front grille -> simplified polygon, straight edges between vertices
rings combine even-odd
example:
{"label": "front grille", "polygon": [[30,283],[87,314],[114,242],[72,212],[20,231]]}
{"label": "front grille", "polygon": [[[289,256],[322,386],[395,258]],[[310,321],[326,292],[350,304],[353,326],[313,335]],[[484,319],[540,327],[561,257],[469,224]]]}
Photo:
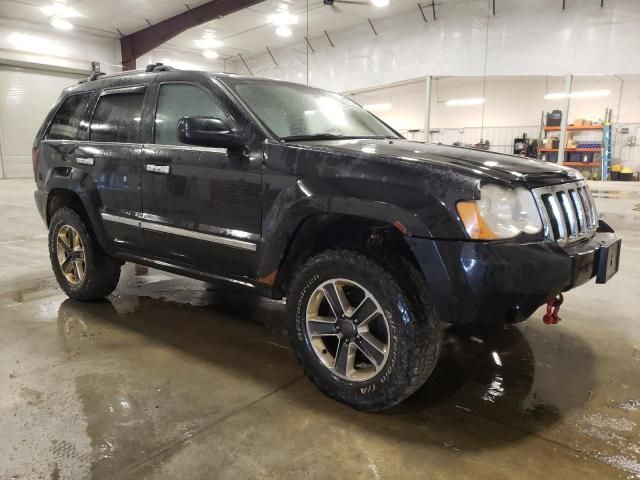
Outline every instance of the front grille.
{"label": "front grille", "polygon": [[598,218],[594,202],[586,182],[581,181],[572,183],[537,188],[532,190],[542,216],[546,236],[563,245],[575,242],[593,236],[598,227]]}

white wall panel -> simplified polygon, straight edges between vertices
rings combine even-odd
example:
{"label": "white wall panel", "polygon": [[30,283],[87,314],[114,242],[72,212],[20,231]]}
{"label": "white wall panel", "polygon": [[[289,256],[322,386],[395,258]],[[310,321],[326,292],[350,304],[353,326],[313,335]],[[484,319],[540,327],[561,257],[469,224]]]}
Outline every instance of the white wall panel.
{"label": "white wall panel", "polygon": [[197,53],[193,52],[188,52],[184,50],[172,48],[166,45],[163,45],[142,56],[136,60],[136,68],[140,69],[144,69],[147,65],[155,63],[163,63],[179,69],[188,70],[202,70],[216,72],[221,72],[225,71],[225,66],[224,61],[214,60],[209,60]]}
{"label": "white wall panel", "polygon": [[[640,121],[633,123],[622,123],[614,125],[612,136],[612,157],[615,163],[619,163],[626,167],[630,167],[636,172],[640,171]],[[624,134],[619,131],[623,128],[628,128],[628,133]],[[627,143],[632,136],[632,144]]]}
{"label": "white wall panel", "polygon": [[17,61],[90,71],[92,61],[101,62],[102,71],[107,72],[120,71],[120,52],[119,39],[86,34],[76,31],[64,32],[40,25],[5,19],[0,19],[0,59],[7,61]]}
{"label": "white wall panel", "polygon": [[[564,12],[559,0],[537,0],[533,2],[518,0],[500,0],[497,4],[497,16],[488,16],[488,0],[454,0],[440,3],[436,22],[429,18],[425,24],[417,9],[376,21],[377,37],[366,23],[343,31],[329,32],[336,47],[331,47],[321,31],[314,30],[314,25],[310,25],[311,42],[315,50],[310,56],[310,83],[335,91],[351,91],[431,75],[483,75],[487,22],[489,26],[487,75],[636,74],[640,74],[640,3],[636,0],[607,0],[603,9],[597,1],[569,1]],[[306,78],[306,48],[304,43],[274,50],[279,65],[275,66],[268,54],[246,57],[253,74],[301,82]],[[247,73],[242,64],[235,62],[235,71]]]}

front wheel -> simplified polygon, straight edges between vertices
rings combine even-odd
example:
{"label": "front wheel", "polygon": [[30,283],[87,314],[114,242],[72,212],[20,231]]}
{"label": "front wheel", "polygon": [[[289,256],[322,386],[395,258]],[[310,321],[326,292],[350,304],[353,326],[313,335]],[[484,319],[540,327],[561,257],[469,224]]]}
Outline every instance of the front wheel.
{"label": "front wheel", "polygon": [[430,310],[420,286],[410,282],[420,282],[418,273],[408,264],[402,266],[412,271],[403,272],[404,277],[412,280],[400,282],[371,258],[356,252],[344,250],[331,250],[320,254],[307,262],[293,281],[287,303],[288,321],[290,338],[299,361],[310,379],[325,394],[356,409],[373,411],[388,408],[403,400],[424,384],[435,366],[442,342],[442,336],[440,324]]}

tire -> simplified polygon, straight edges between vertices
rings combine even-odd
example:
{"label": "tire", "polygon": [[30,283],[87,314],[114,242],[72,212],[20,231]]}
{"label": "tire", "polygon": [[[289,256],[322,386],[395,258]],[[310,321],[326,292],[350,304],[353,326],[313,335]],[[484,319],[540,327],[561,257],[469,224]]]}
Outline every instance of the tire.
{"label": "tire", "polygon": [[120,277],[121,263],[105,253],[83,220],[77,212],[69,208],[64,207],[59,209],[53,214],[49,229],[49,250],[52,267],[58,283],[62,290],[71,298],[82,301],[93,301],[106,297],[116,288]]}
{"label": "tire", "polygon": [[[385,269],[367,255],[347,250],[329,250],[308,260],[293,280],[287,300],[287,320],[290,340],[299,362],[310,380],[326,395],[358,410],[375,411],[386,409],[405,399],[423,385],[435,367],[442,343],[442,328],[427,301],[422,278],[409,262],[395,262],[404,271],[392,275],[393,268]],[[333,304],[350,305],[346,310],[352,313],[332,327],[332,317],[338,317],[328,299],[341,289],[343,302],[334,298]],[[331,328],[339,330],[335,337]],[[377,345],[376,350],[371,350],[371,345]],[[363,319],[368,315],[375,320]],[[358,288],[365,291],[358,295]],[[385,352],[380,354],[383,344]]]}

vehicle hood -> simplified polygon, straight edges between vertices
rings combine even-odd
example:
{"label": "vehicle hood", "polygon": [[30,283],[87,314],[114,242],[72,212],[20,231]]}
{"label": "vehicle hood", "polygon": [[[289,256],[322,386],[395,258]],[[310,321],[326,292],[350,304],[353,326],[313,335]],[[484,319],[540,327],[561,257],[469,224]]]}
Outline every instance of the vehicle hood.
{"label": "vehicle hood", "polygon": [[533,187],[575,181],[581,177],[575,170],[554,163],[550,163],[528,158],[485,151],[475,149],[394,139],[351,139],[343,140],[300,141],[294,143],[337,153],[354,152],[359,157],[380,157],[396,159],[405,162],[414,162],[428,170],[430,164],[445,164],[466,170],[469,175],[482,179],[491,178],[509,183],[526,184]]}

